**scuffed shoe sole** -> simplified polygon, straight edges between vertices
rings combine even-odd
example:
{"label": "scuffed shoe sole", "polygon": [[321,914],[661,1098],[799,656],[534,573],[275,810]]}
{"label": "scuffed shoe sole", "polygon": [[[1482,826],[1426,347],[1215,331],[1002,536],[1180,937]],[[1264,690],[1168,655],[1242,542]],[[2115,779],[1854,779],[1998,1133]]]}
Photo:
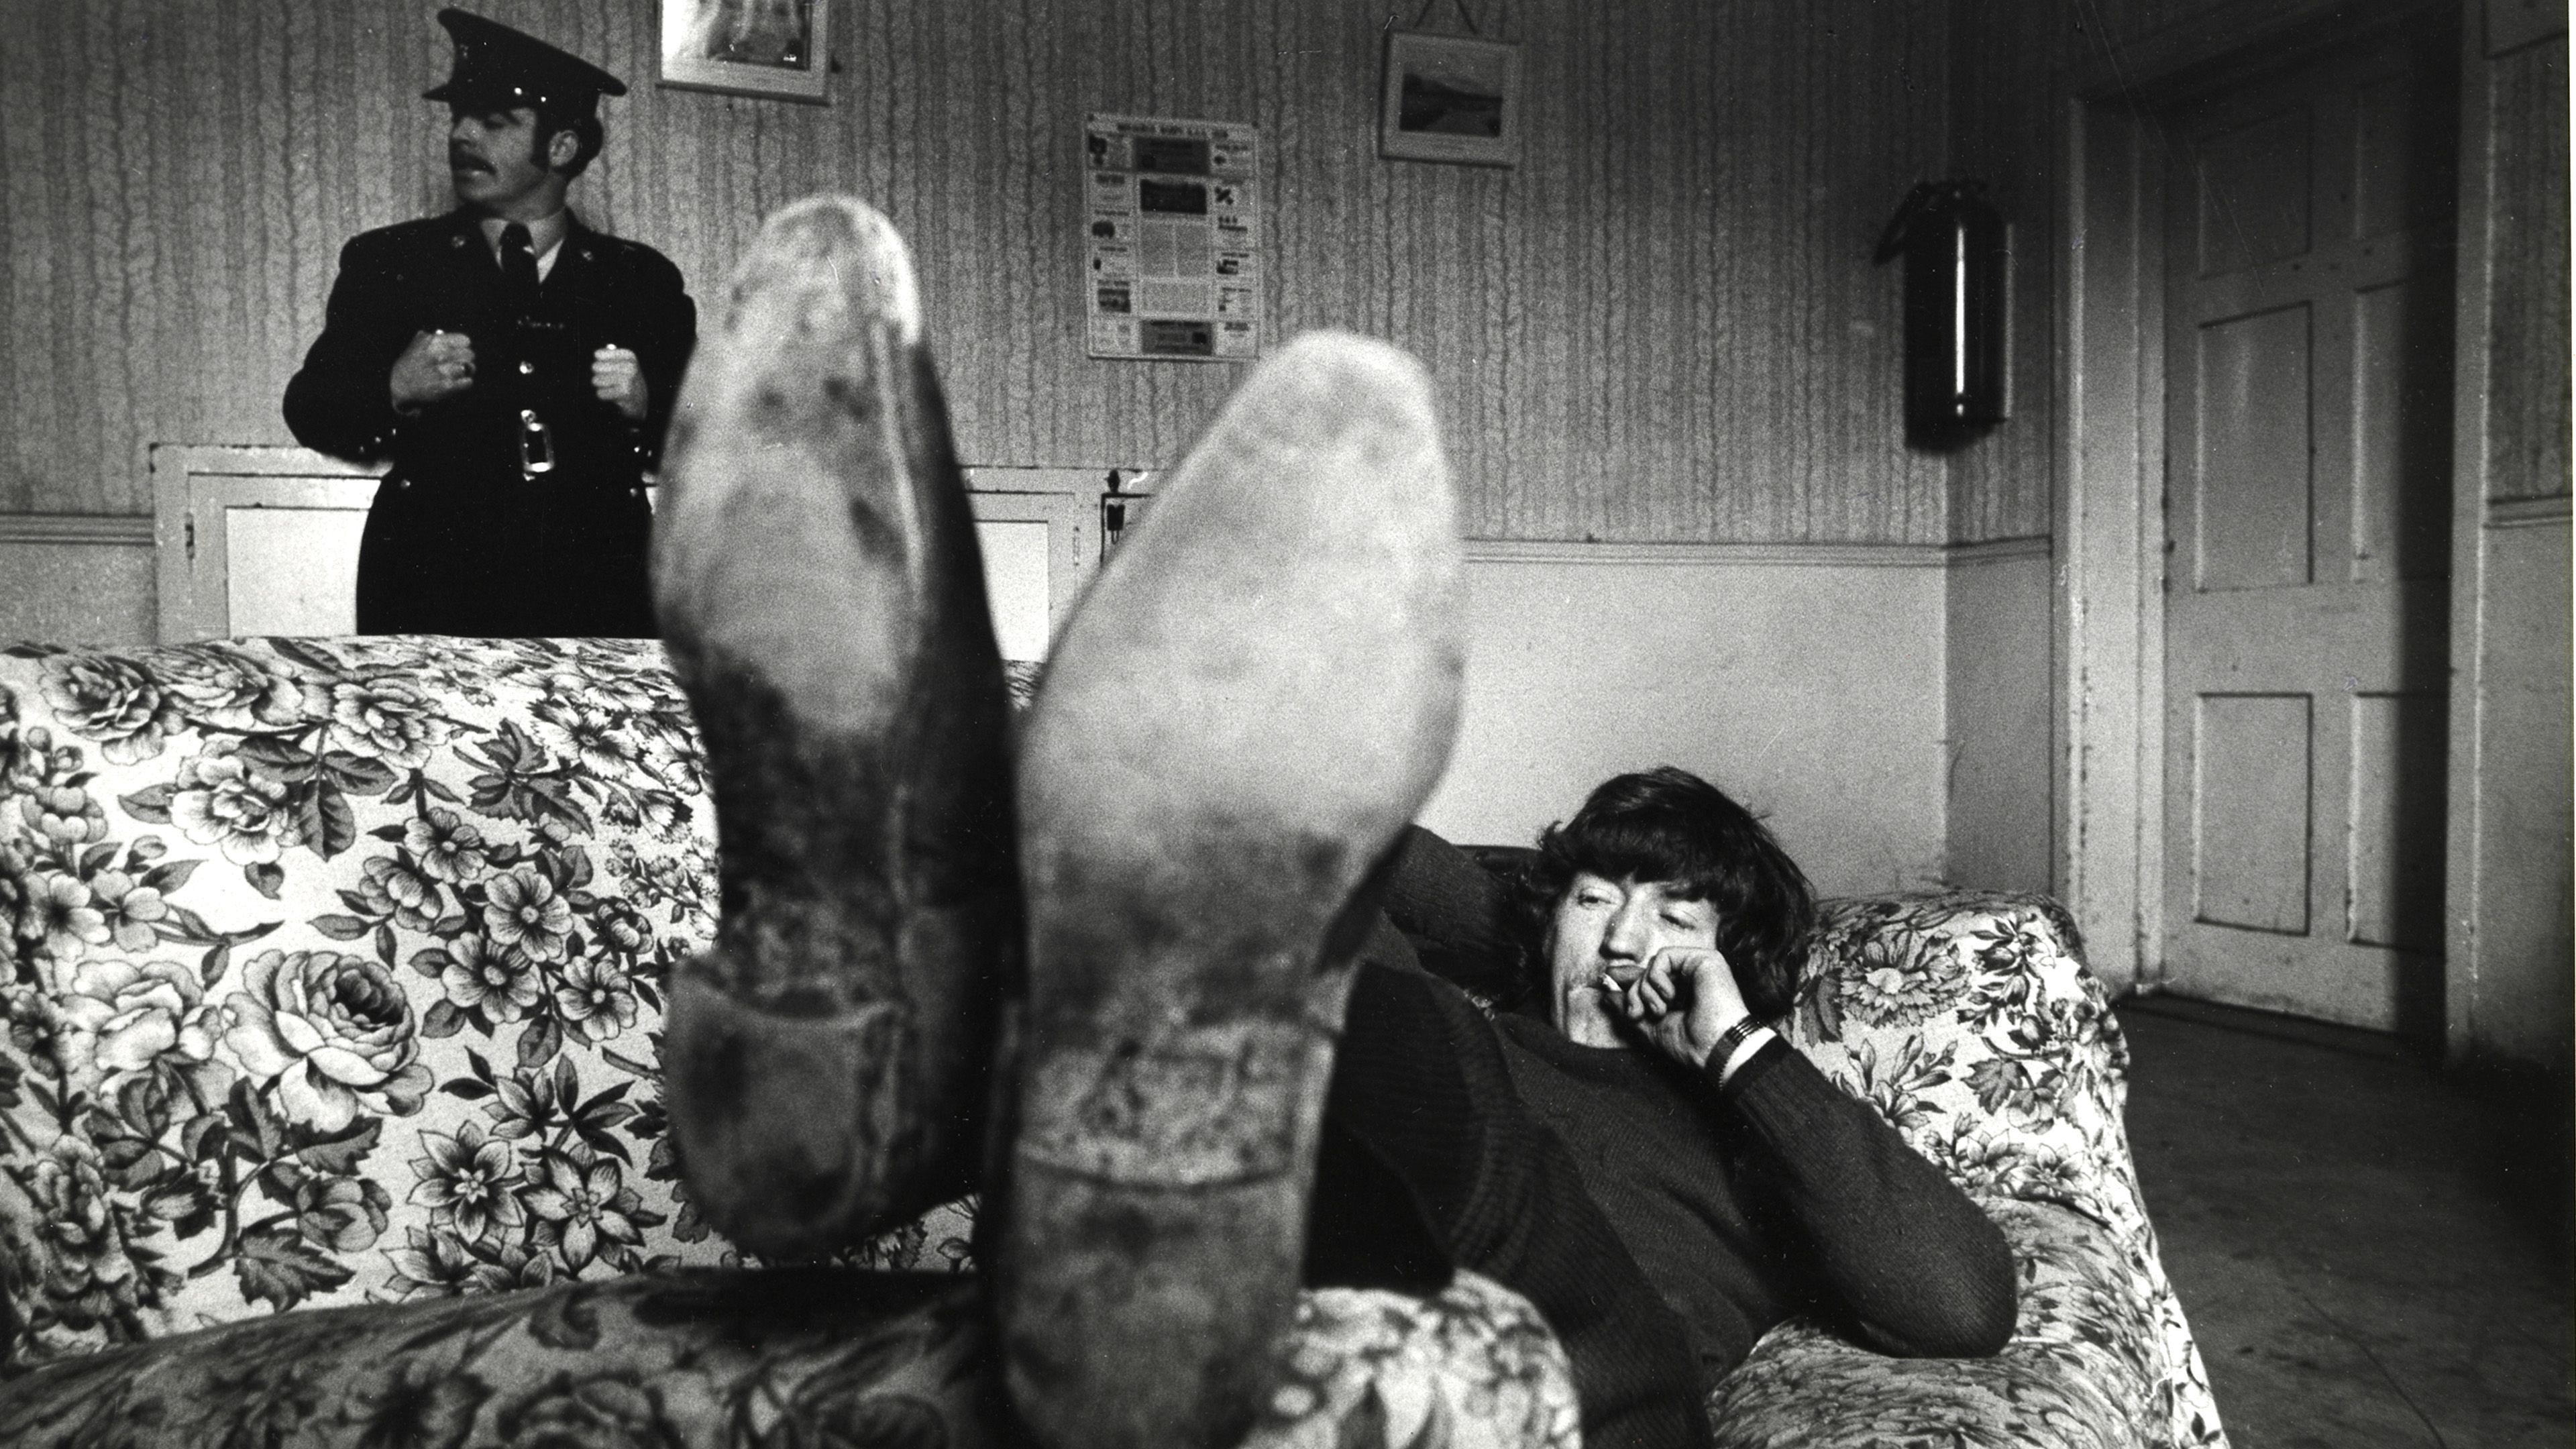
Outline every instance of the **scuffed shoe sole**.
{"label": "scuffed shoe sole", "polygon": [[664,635],[706,741],[718,822],[722,910],[715,949],[674,972],[663,1056],[667,1101],[685,1180],[704,1217],[744,1247],[768,1255],[817,1254],[897,1224],[970,1186],[982,1148],[994,1003],[1020,952],[1006,694],[984,593],[974,527],[935,378],[923,349],[909,256],[886,220],[848,198],[812,197],[772,216],[736,274],[725,326],[699,345],[674,415],[666,487],[656,521],[654,584]]}
{"label": "scuffed shoe sole", "polygon": [[1454,735],[1462,667],[1455,507],[1421,368],[1392,347],[1329,333],[1299,339],[1253,372],[1102,573],[1059,642],[1021,743],[1021,856],[1030,914],[1030,997],[1018,1030],[1018,1086],[1005,1169],[985,1203],[1002,1214],[995,1283],[1007,1388],[1029,1434],[1052,1449],[1236,1443],[1269,1386],[1272,1351],[1293,1315],[1319,1124],[1362,907],[1353,899],[1437,781]]}

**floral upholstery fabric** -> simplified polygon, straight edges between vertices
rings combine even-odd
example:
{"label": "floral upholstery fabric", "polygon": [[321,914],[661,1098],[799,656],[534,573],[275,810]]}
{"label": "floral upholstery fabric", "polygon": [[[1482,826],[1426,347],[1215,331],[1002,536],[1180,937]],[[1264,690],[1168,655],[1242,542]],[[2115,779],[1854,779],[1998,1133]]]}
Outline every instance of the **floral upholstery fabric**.
{"label": "floral upholstery fabric", "polygon": [[1909,1142],[1988,1208],[2013,1242],[2022,1273],[2021,1319],[2013,1343],[1991,1361],[1921,1363],[1878,1357],[1804,1324],[1782,1325],[1720,1389],[1713,1408],[1723,1446],[1891,1443],[1887,1425],[1941,1426],[1943,1444],[2222,1446],[2225,1441],[2202,1361],[2163,1268],[2135,1176],[2124,1127],[2128,1049],[2098,981],[2083,968],[2078,931],[2059,905],[2046,897],[1956,892],[1828,902],[1789,1031],[1792,1042],[1841,1087],[1875,1106]]}
{"label": "floral upholstery fabric", "polygon": [[[654,644],[351,638],[0,654],[0,931],[11,968],[0,990],[0,1372],[0,1443],[144,1441],[219,1403],[249,1442],[283,1442],[296,1415],[313,1443],[356,1442],[395,1405],[455,1431],[436,1444],[530,1435],[564,1443],[974,1442],[971,1287],[946,1273],[756,1275],[695,1217],[670,1158],[656,1070],[664,974],[712,937],[714,839],[698,737]],[[2043,899],[1964,895],[1832,903],[1791,1037],[1991,1207],[2016,1246],[2024,1278],[2020,1334],[2002,1357],[1971,1363],[1885,1360],[1797,1322],[1769,1334],[1713,1402],[1722,1442],[2223,1445],[2195,1348],[2158,1262],[2121,1129],[2126,1050],[2061,911]],[[1306,1295],[1288,1375],[1255,1436],[1263,1444],[1573,1445],[1576,1419],[1564,1357],[1522,1300],[1468,1275],[1432,1302],[1340,1289]],[[971,1199],[847,1254],[847,1267],[948,1270],[971,1266]],[[805,1281],[867,1285],[807,1314],[793,1304]]]}
{"label": "floral upholstery fabric", "polygon": [[657,646],[617,642],[483,642],[392,639],[242,641],[122,652],[15,653],[0,663],[0,905],[12,923],[0,1088],[8,1151],[0,1182],[0,1254],[19,1360],[50,1357],[290,1308],[442,1296],[634,1272],[655,1261],[721,1264],[729,1250],[691,1216],[671,1162],[655,1081],[662,973],[712,938],[714,835],[696,732]]}
{"label": "floral upholstery fabric", "polygon": [[2161,1443],[2153,1365],[2147,1361],[2155,1327],[2148,1293],[2100,1226],[2058,1205],[1989,1198],[1980,1202],[2004,1230],[2018,1264],[2021,1321],[2015,1339],[1993,1359],[1907,1360],[1875,1356],[1810,1323],[1788,1323],[1768,1334],[1726,1383],[1712,1406],[1718,1444],[1776,1449],[1914,1442],[1935,1424],[1944,1449],[2017,1449],[2037,1445],[2106,1449]]}
{"label": "floral upholstery fabric", "polygon": [[[797,1414],[894,1414],[845,1353],[817,1343],[796,1368],[713,1355],[695,1388],[649,1387],[636,1377],[659,1339],[607,1348],[561,1324],[586,1313],[652,1317],[734,1279],[675,1272],[748,1261],[696,1218],[670,1155],[657,1071],[664,974],[714,934],[714,829],[698,735],[658,645],[625,641],[252,640],[119,651],[13,648],[0,657],[0,934],[11,966],[0,992],[0,1369],[78,1359],[0,1393],[40,1418],[61,1394],[180,1411],[226,1358],[308,1385],[327,1361],[348,1370],[343,1414],[368,1412],[350,1393],[409,1395],[418,1380],[370,1377],[371,1352],[423,1375],[459,1342],[552,1334],[569,1400],[535,1384],[475,1402],[521,1426],[591,1413],[661,1425],[669,1395],[743,1393],[791,1428],[723,1442],[800,1444]],[[1264,1428],[1279,1444],[1307,1443],[1376,1423],[1435,1443],[1570,1444],[1571,1380],[1542,1323],[1514,1294],[1465,1280],[1430,1305],[1384,1293],[1309,1295],[1289,1385]],[[971,1198],[843,1255],[847,1266],[950,1271],[971,1266]],[[435,1316],[318,1310],[485,1295],[551,1289]],[[290,1318],[232,1331],[220,1352],[159,1339],[295,1309]],[[888,1334],[949,1344],[957,1329],[936,1314]],[[150,1369],[161,1388],[117,1387],[109,1362]],[[1014,665],[1010,685],[1024,701],[1036,671]]]}
{"label": "floral upholstery fabric", "polygon": [[[774,1269],[655,1272],[504,1295],[471,1295],[394,1312],[367,1308],[305,1311],[65,1360],[0,1386],[0,1442],[23,1449],[103,1445],[188,1449],[207,1444],[350,1446],[542,1445],[550,1449],[828,1449],[973,1449],[1019,1442],[998,1421],[985,1323],[972,1280],[946,1274]],[[1467,1274],[1427,1301],[1344,1289],[1311,1294],[1301,1305],[1289,1375],[1244,1441],[1246,1449],[1577,1449],[1576,1408],[1563,1352],[1526,1302],[1480,1278]]]}

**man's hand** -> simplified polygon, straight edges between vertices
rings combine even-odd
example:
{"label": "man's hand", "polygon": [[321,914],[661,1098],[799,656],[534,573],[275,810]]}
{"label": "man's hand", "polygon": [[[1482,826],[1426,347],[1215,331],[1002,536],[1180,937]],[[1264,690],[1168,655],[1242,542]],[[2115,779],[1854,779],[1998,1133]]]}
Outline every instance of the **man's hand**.
{"label": "man's hand", "polygon": [[1712,948],[1666,947],[1652,958],[1611,997],[1621,1013],[1667,1055],[1694,1069],[1704,1069],[1720,1036],[1749,1014],[1730,964],[1721,952]]}
{"label": "man's hand", "polygon": [[475,364],[471,340],[466,334],[443,331],[418,331],[390,369],[389,396],[397,412],[410,413],[473,387]]}
{"label": "man's hand", "polygon": [[617,407],[631,421],[643,421],[648,409],[648,390],[636,352],[623,347],[609,346],[597,350],[593,355],[592,378],[597,397]]}

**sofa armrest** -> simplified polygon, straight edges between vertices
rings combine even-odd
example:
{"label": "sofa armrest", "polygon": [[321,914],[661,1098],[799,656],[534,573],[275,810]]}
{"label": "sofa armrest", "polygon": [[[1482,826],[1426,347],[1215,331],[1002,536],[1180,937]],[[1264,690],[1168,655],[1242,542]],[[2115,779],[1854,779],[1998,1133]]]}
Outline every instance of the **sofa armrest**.
{"label": "sofa armrest", "polygon": [[1865,897],[1825,902],[1790,1028],[1792,1042],[1841,1087],[1875,1106],[1913,1145],[1974,1195],[2063,1203],[2124,1234],[2144,1226],[2123,1121],[2128,1049],[2101,985],[2083,965],[2079,935],[2064,910],[2048,897],[1956,890],[1938,894]]}
{"label": "sofa armrest", "polygon": [[[1945,1171],[2007,1227],[2039,1208],[2076,1214],[2098,1226],[2122,1281],[2101,1291],[2134,1296],[2146,1309],[2094,1315],[2123,1329],[2116,1350],[2149,1364],[2145,1442],[2161,1447],[2224,1444],[2199,1352],[2161,1264],[2123,1124],[2129,1051],[2103,987],[2083,965],[2079,932],[2061,905],[2046,896],[1957,891],[1827,901],[1789,1032],[1796,1046],[1847,1091],[1873,1104],[1917,1150]],[[1928,1372],[1940,1383],[1951,1370],[1972,1384],[1990,1371],[1964,1362]]]}
{"label": "sofa armrest", "polygon": [[2012,1341],[1992,1359],[1892,1359],[1861,1348],[1806,1319],[1773,1328],[1711,1398],[1711,1416],[1719,1449],[1839,1449],[1900,1441],[1972,1449],[2125,1449],[2159,1442],[2155,1304],[2109,1229],[2062,1206],[2003,1199],[1981,1200],[2012,1244],[2018,1269],[2019,1323]]}

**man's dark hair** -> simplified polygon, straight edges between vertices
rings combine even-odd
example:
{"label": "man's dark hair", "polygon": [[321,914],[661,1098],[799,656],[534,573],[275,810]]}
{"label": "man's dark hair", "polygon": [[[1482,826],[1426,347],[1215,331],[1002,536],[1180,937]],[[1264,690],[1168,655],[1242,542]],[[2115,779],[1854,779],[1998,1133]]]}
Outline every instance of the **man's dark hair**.
{"label": "man's dark hair", "polygon": [[542,166],[549,165],[548,152],[553,136],[560,131],[571,131],[576,141],[576,154],[563,172],[567,180],[578,179],[604,144],[604,127],[596,114],[568,115],[565,111],[547,105],[535,108],[532,130],[535,161]]}
{"label": "man's dark hair", "polygon": [[1758,818],[1723,791],[1685,770],[1667,766],[1616,776],[1597,787],[1572,819],[1542,831],[1536,860],[1521,880],[1522,902],[1534,941],[1541,941],[1575,875],[1585,871],[1611,880],[1667,883],[1680,897],[1708,902],[1716,917],[1716,943],[1732,965],[1748,1007],[1758,1019],[1777,1021],[1792,1005],[1816,916],[1814,892],[1806,877]]}

